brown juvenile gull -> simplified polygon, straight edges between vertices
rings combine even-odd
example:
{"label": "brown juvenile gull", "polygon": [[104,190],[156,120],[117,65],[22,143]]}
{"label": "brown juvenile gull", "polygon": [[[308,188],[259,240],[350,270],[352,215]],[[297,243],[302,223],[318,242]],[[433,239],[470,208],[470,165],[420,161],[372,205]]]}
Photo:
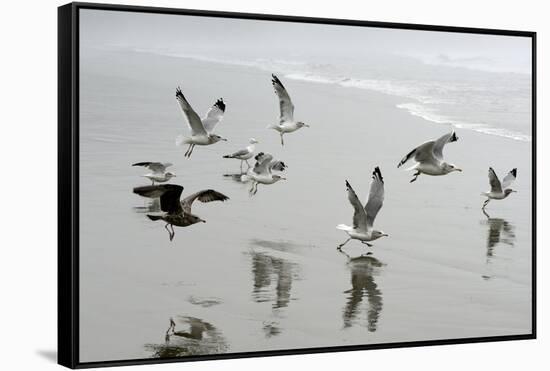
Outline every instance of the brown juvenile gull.
{"label": "brown juvenile gull", "polygon": [[180,201],[181,194],[184,188],[181,185],[167,184],[166,185],[146,186],[134,188],[134,193],[147,197],[153,194],[158,194],[160,198],[161,210],[166,213],[163,215],[152,215],[148,214],[147,217],[153,221],[162,220],[166,223],[165,228],[169,233],[170,241],[172,241],[175,234],[173,226],[186,227],[201,222],[205,223],[207,222],[196,215],[192,214],[191,208],[193,203],[197,199],[202,202],[221,201],[227,201],[229,198],[221,193],[211,189],[202,190],[192,194]]}
{"label": "brown juvenile gull", "polygon": [[348,239],[337,247],[338,251],[348,242],[352,239],[358,240],[370,247],[373,246],[367,242],[372,241],[388,235],[382,231],[374,230],[373,224],[376,217],[383,204],[384,196],[384,181],[379,167],[376,167],[373,172],[372,180],[367,202],[364,207],[359,200],[355,192],[347,180],[346,185],[348,195],[348,199],[354,209],[353,226],[349,226],[342,224],[338,225],[337,228],[343,230],[349,235]]}
{"label": "brown juvenile gull", "polygon": [[487,192],[482,193],[482,195],[488,197],[483,204],[482,209],[484,210],[487,205],[491,199],[496,200],[501,200],[507,198],[512,192],[518,192],[508,187],[514,182],[517,176],[517,168],[512,169],[503,179],[501,183],[492,167],[490,167],[488,173],[491,190]]}
{"label": "brown juvenile gull", "polygon": [[457,134],[453,131],[450,133],[444,135],[436,140],[430,140],[417,147],[411,151],[401,160],[397,166],[399,168],[409,160],[414,157],[414,160],[418,163],[406,170],[416,170],[413,178],[410,182],[414,182],[418,177],[421,174],[436,176],[444,175],[456,171],[463,171],[454,165],[446,162],[443,159],[443,148],[448,143],[454,142],[458,140]]}
{"label": "brown juvenile gull", "polygon": [[172,165],[171,163],[151,162],[139,162],[131,165],[134,166],[140,166],[148,168],[152,172],[142,176],[151,180],[153,185],[155,185],[155,182],[161,183],[166,182],[172,178],[176,176],[176,174],[165,170]]}
{"label": "brown juvenile gull", "polygon": [[284,146],[283,134],[287,133],[291,133],[303,127],[309,127],[309,125],[299,121],[294,121],[294,106],[287,91],[279,79],[272,73],[272,84],[279,99],[280,115],[280,120],[278,124],[269,125],[268,128],[276,130],[280,133],[281,145]]}
{"label": "brown juvenile gull", "polygon": [[213,131],[217,125],[223,118],[226,106],[222,98],[218,99],[215,103],[209,110],[206,115],[202,120],[193,109],[183,94],[179,86],[176,90],[176,98],[187,121],[191,133],[191,137],[186,137],[182,135],[178,136],[176,140],[176,145],[181,146],[179,145],[190,144],[184,156],[186,157],[190,157],[194,149],[195,145],[210,145],[226,139],[218,135],[213,133]]}

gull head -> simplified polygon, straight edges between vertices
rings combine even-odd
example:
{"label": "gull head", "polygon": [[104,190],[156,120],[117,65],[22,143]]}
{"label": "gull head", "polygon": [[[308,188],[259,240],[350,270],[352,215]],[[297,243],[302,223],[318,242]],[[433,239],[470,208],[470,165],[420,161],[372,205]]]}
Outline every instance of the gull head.
{"label": "gull head", "polygon": [[307,127],[309,128],[310,126],[307,124],[303,122],[297,122],[297,124],[296,124],[298,128]]}
{"label": "gull head", "polygon": [[221,141],[226,141],[228,140],[216,134],[211,134],[210,137],[214,144],[215,143]]}
{"label": "gull head", "polygon": [[383,237],[385,237],[390,236],[383,231],[373,230],[371,235],[373,240]]}
{"label": "gull head", "polygon": [[457,167],[453,164],[445,163],[445,161],[442,165],[442,168],[445,173],[445,174],[450,173],[456,171],[462,172],[462,169],[461,169]]}
{"label": "gull head", "polygon": [[517,191],[512,189],[505,189],[504,191],[505,197],[509,196],[512,193],[517,193]]}
{"label": "gull head", "polygon": [[249,143],[252,144],[256,144],[260,142],[258,141],[254,138],[250,138]]}
{"label": "gull head", "polygon": [[176,177],[176,174],[172,172],[166,172],[165,175],[166,178],[169,179],[173,177]]}
{"label": "gull head", "polygon": [[206,223],[206,221],[195,215],[189,214],[186,216],[189,218],[190,224],[202,223]]}

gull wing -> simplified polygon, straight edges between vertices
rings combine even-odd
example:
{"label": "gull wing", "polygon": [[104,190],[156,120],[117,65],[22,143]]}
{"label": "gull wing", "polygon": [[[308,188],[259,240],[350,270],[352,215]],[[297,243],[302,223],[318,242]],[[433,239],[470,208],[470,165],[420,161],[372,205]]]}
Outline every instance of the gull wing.
{"label": "gull wing", "polygon": [[274,87],[276,93],[279,99],[280,113],[280,123],[289,122],[293,122],[294,106],[289,95],[287,91],[281,82],[276,75],[272,74],[272,83]]}
{"label": "gull wing", "polygon": [[200,118],[190,105],[183,94],[179,86],[176,90],[176,98],[182,110],[187,121],[189,127],[193,136],[198,135],[207,135],[207,133]]}
{"label": "gull wing", "polygon": [[503,178],[502,183],[502,189],[504,190],[508,188],[515,180],[517,176],[517,168],[514,168]]}
{"label": "gull wing", "polygon": [[165,172],[167,167],[169,167],[173,165],[172,163],[149,162],[140,162],[132,164],[132,166],[140,166],[145,167],[149,169],[155,173],[157,173],[161,174]]}
{"label": "gull wing", "polygon": [[383,204],[384,198],[384,183],[382,175],[379,167],[376,167],[373,173],[368,199],[366,204],[364,208],[366,213],[366,223],[367,229],[372,229],[374,221],[377,215]]}
{"label": "gull wing", "polygon": [[501,183],[492,167],[490,167],[488,172],[490,187],[491,185],[491,192],[494,193],[502,193],[502,188]]}
{"label": "gull wing", "polygon": [[205,130],[209,133],[213,132],[216,126],[222,121],[226,106],[221,97],[215,103],[208,111],[205,116],[202,120],[203,125]]}
{"label": "gull wing", "polygon": [[443,149],[446,144],[454,142],[458,140],[456,134],[453,130],[452,132],[442,136],[435,141],[432,149],[434,157],[440,161],[444,160],[443,159]]}
{"label": "gull wing", "polygon": [[288,166],[282,161],[276,160],[272,160],[269,165],[269,169],[272,170],[283,172]]}
{"label": "gull wing", "polygon": [[363,206],[359,200],[355,192],[347,180],[346,181],[346,186],[348,195],[348,199],[350,203],[354,209],[353,224],[353,228],[358,230],[362,230],[366,231],[367,227],[367,215]]}
{"label": "gull wing", "polygon": [[181,194],[184,188],[182,186],[173,184],[167,184],[163,185],[148,186],[149,191],[154,189],[161,193],[160,198],[161,210],[166,212],[169,214],[178,214],[183,212],[180,201]]}
{"label": "gull wing", "polygon": [[253,169],[254,173],[258,174],[259,175],[263,174],[267,174],[271,172],[270,164],[273,159],[272,155],[268,153],[260,152],[255,157],[256,162],[254,167]]}
{"label": "gull wing", "polygon": [[191,213],[191,208],[194,201],[198,199],[200,201],[204,203],[215,201],[225,201],[230,198],[221,193],[211,189],[202,190],[188,196],[181,201],[181,204],[183,208],[183,211],[187,213]]}

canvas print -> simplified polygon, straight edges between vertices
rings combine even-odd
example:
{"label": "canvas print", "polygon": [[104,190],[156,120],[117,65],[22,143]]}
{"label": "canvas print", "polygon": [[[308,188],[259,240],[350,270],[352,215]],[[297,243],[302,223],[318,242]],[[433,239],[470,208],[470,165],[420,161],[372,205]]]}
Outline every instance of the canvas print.
{"label": "canvas print", "polygon": [[533,139],[532,134],[532,41],[529,37],[168,14],[81,9],[79,15],[79,356],[80,362],[178,358],[206,355],[520,335],[532,334]]}

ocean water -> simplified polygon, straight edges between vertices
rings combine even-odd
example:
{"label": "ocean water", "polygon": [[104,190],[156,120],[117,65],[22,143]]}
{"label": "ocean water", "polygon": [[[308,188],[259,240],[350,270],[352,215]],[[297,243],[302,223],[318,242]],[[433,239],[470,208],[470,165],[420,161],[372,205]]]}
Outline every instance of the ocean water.
{"label": "ocean water", "polygon": [[531,73],[503,71],[496,68],[492,69],[475,59],[460,59],[460,64],[442,56],[435,58],[429,58],[392,53],[374,54],[367,58],[340,57],[333,55],[320,57],[297,56],[293,59],[270,56],[260,57],[256,55],[242,56],[186,53],[172,49],[134,48],[135,51],[223,64],[247,67],[278,74],[286,79],[341,86],[353,89],[361,89],[379,92],[399,98],[398,108],[405,110],[410,114],[438,124],[451,125],[459,129],[472,130],[486,134],[500,136],[516,140],[530,142],[532,138],[531,127]]}

